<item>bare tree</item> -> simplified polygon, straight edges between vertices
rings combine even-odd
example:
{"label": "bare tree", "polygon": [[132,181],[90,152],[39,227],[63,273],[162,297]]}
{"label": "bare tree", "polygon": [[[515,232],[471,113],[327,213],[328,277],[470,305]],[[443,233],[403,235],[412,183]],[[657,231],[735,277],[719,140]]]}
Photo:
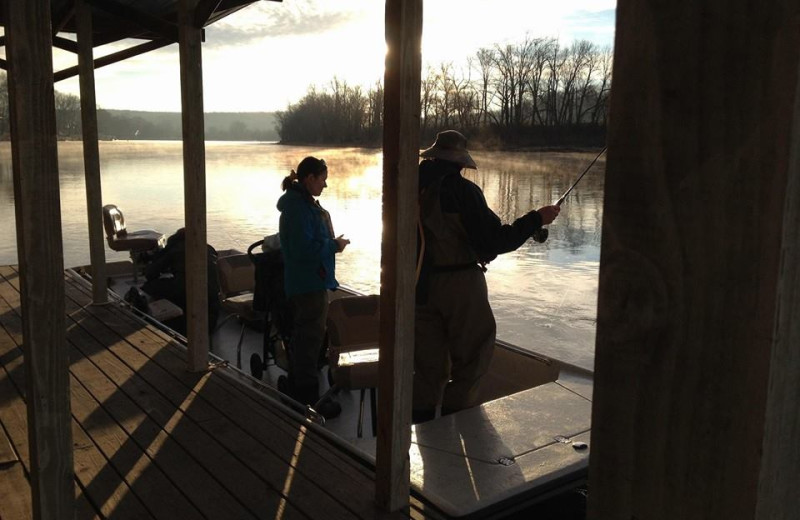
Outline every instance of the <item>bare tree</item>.
{"label": "bare tree", "polygon": [[494,49],[481,48],[477,51],[476,56],[479,68],[478,71],[480,76],[478,80],[478,94],[480,101],[480,107],[479,107],[481,122],[483,126],[487,126],[490,113],[489,108],[494,96],[489,90],[494,70],[496,57]]}
{"label": "bare tree", "polygon": [[71,94],[66,94],[56,91],[55,94],[55,105],[57,124],[57,131],[60,136],[75,136],[79,134],[80,130],[80,114],[81,102],[78,96]]}
{"label": "bare tree", "polygon": [[600,78],[595,90],[596,92],[590,120],[594,125],[605,125],[607,118],[607,113],[608,97],[610,92],[612,75],[613,61],[613,50],[609,47],[605,47],[599,51],[598,59],[599,61],[599,74]]}
{"label": "bare tree", "polygon": [[534,40],[533,46],[533,61],[529,78],[528,91],[531,97],[531,125],[544,124],[544,119],[542,106],[546,104],[543,98],[546,96],[547,88],[544,82],[546,68],[551,47],[558,45],[554,38],[542,38]]}
{"label": "bare tree", "polygon": [[[527,34],[522,42],[479,49],[474,56],[468,58],[466,70],[457,70],[451,61],[427,67],[421,79],[420,103],[421,131],[424,138],[445,127],[457,127],[463,130],[476,130],[497,131],[501,140],[512,138],[551,140],[568,135],[576,126],[590,124],[603,126],[607,117],[607,101],[611,83],[611,49],[601,49],[589,41],[576,41],[564,48],[556,38],[530,38]],[[326,91],[311,90],[302,101],[279,114],[282,140],[311,142],[341,142],[349,140],[372,140],[378,135],[382,120],[383,87],[379,83],[365,94],[360,87],[353,87],[335,77]],[[592,135],[583,131],[579,135]]]}
{"label": "bare tree", "polygon": [[597,72],[599,58],[596,46],[591,42],[583,40],[578,43],[579,50],[577,54],[582,55],[582,65],[578,73],[576,80],[575,93],[574,123],[581,124],[585,122],[585,117],[591,108],[589,105],[589,99],[594,91],[595,76]]}
{"label": "bare tree", "polygon": [[421,81],[421,97],[420,95],[422,126],[421,131],[423,136],[426,135],[429,128],[436,128],[438,125],[436,119],[435,103],[437,82],[435,73],[432,67],[429,66]]}

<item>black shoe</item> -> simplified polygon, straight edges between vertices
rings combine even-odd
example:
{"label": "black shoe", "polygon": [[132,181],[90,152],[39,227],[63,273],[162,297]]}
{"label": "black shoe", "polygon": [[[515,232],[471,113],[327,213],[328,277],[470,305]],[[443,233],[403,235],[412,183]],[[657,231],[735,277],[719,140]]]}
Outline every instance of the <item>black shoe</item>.
{"label": "black shoe", "polygon": [[338,417],[341,413],[341,406],[338,402],[327,399],[321,403],[317,406],[315,410],[327,420],[332,419]]}
{"label": "black shoe", "polygon": [[143,313],[149,314],[149,307],[146,295],[142,291],[135,287],[131,287],[128,292],[124,296],[124,300],[130,304],[133,307]]}

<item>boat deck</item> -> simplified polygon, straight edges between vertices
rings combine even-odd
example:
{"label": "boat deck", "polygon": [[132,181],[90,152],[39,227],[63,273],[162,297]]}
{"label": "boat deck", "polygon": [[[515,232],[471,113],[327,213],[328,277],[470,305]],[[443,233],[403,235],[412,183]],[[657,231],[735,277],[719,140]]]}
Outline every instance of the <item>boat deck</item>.
{"label": "boat deck", "polygon": [[[134,316],[118,304],[91,306],[91,289],[82,279],[67,272],[65,278],[75,476],[76,518],[197,519],[293,518],[324,519],[397,518],[437,518],[441,515],[413,498],[410,510],[404,514],[384,515],[374,505],[375,469],[364,464],[289,409],[264,394],[224,365],[201,374],[187,373],[183,347],[166,334]],[[14,267],[0,267],[0,518],[11,520],[31,518],[28,445],[18,272]]]}

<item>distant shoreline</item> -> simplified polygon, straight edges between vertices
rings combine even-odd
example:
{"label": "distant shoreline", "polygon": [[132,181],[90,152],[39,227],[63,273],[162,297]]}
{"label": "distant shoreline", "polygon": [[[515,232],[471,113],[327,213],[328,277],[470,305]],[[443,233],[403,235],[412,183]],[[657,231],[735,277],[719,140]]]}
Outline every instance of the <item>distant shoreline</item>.
{"label": "distant shoreline", "polygon": [[[498,146],[486,147],[479,144],[469,149],[478,152],[541,152],[564,153],[587,152],[596,152],[602,149],[604,145],[530,145]],[[285,142],[279,141],[274,144],[286,146],[295,146],[337,148],[362,148],[379,150],[382,149],[382,145],[365,144],[350,143],[346,144],[338,143],[319,143]],[[420,143],[420,149],[426,148],[428,145],[424,143]]]}
{"label": "distant shoreline", "polygon": [[[470,150],[478,152],[512,152],[528,153],[532,152],[547,153],[565,153],[596,152],[602,149],[603,145],[554,145],[502,146],[484,147],[477,145]],[[222,139],[206,139],[206,142],[242,143],[304,147],[335,148],[358,148],[374,150],[382,150],[382,145],[351,143],[318,143],[284,142],[277,140],[244,140]],[[163,142],[182,142],[182,138],[148,139],[127,139],[100,137],[98,142],[126,142],[130,143]],[[79,142],[83,140],[78,137],[59,137],[58,142]],[[9,135],[0,136],[0,142],[10,142]],[[425,148],[426,144],[421,142],[420,149]]]}

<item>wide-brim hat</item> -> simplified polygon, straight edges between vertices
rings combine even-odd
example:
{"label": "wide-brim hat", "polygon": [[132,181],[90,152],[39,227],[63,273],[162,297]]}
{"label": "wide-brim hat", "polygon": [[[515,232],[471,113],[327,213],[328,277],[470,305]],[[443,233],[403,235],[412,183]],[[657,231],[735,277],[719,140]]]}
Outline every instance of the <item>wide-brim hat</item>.
{"label": "wide-brim hat", "polygon": [[434,144],[420,153],[420,156],[424,158],[433,158],[445,160],[456,163],[465,168],[477,169],[476,164],[470,155],[466,148],[467,140],[460,132],[453,130],[447,130],[438,133],[435,140]]}

